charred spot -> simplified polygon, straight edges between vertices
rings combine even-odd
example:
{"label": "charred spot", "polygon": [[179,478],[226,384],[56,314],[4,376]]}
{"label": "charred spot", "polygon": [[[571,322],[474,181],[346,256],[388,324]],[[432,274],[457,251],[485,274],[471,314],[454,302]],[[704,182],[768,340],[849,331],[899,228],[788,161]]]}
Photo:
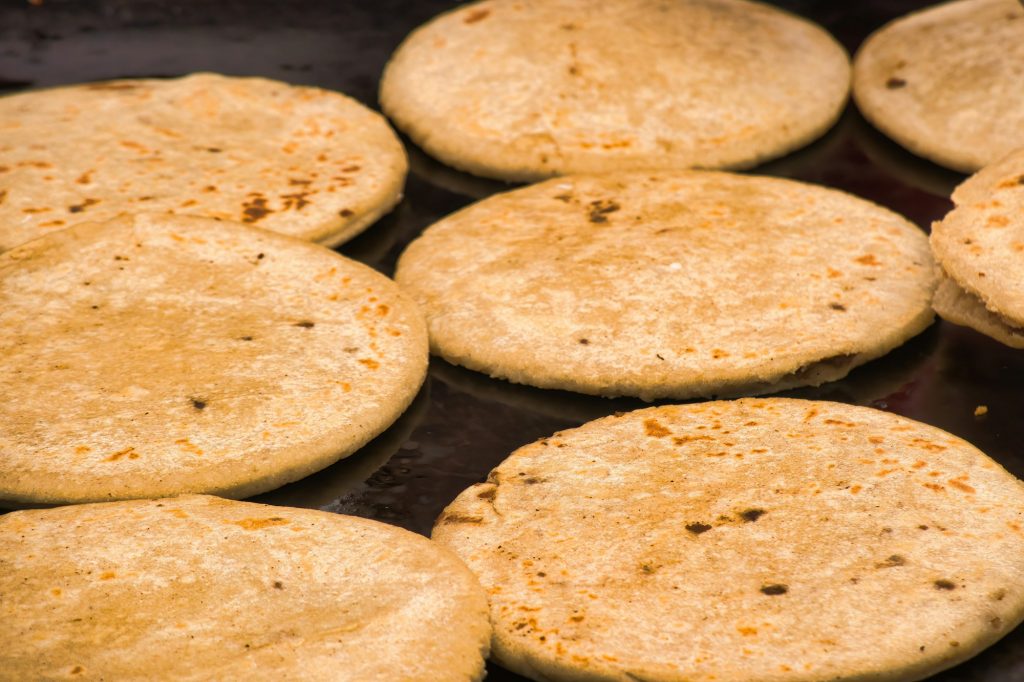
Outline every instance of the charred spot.
{"label": "charred spot", "polygon": [[283,590],[284,588],[282,581],[275,581],[274,580],[273,585],[274,588],[279,590]]}
{"label": "charred spot", "polygon": [[284,199],[284,208],[289,209],[300,210],[311,203],[306,197],[309,196],[309,192],[299,192],[295,193],[282,195],[282,199]]}
{"label": "charred spot", "polygon": [[130,260],[128,257],[120,255],[115,255],[113,259],[116,261],[126,261]]}
{"label": "charred spot", "polygon": [[613,200],[596,200],[589,203],[588,218],[591,223],[603,223],[607,222],[607,215],[620,210],[621,206]]}
{"label": "charred spot", "polygon": [[209,147],[205,150],[211,153],[220,153],[223,151],[221,148],[215,147]]}
{"label": "charred spot", "polygon": [[746,522],[755,522],[762,516],[767,513],[765,510],[758,508],[752,508],[740,512],[739,516]]}
{"label": "charred spot", "polygon": [[442,524],[447,525],[461,523],[478,524],[483,522],[483,518],[479,516],[472,516],[456,513],[451,513],[443,516],[441,520]]}
{"label": "charred spot", "polygon": [[776,596],[788,593],[788,586],[784,584],[767,584],[760,587],[760,592],[769,596]]}
{"label": "charred spot", "polygon": [[480,492],[477,495],[478,499],[491,500],[495,499],[496,495],[496,488],[490,488]]}
{"label": "charred spot", "polygon": [[577,342],[582,345],[587,345],[591,342],[586,338],[580,338]]}
{"label": "charred spot", "polygon": [[346,218],[352,217],[354,214],[353,210],[347,209],[343,209],[339,211],[339,216]]}
{"label": "charred spot", "polygon": [[917,526],[919,530],[928,530],[930,526],[922,524]]}
{"label": "charred spot", "polygon": [[274,211],[268,208],[266,198],[259,196],[255,196],[250,201],[243,203],[243,215],[242,222],[249,223],[253,223],[265,217]]}
{"label": "charred spot", "polygon": [[309,329],[314,327],[315,323],[311,321],[307,320],[296,322],[293,326]]}
{"label": "charred spot", "polygon": [[893,554],[883,561],[875,564],[875,568],[882,569],[903,566],[906,564],[906,560],[902,555]]}
{"label": "charred spot", "polygon": [[685,527],[687,531],[696,535],[699,535],[708,531],[712,529],[713,526],[699,522],[695,522],[686,525]]}
{"label": "charred spot", "polygon": [[464,24],[472,24],[483,20],[490,15],[490,10],[485,9],[481,9],[469,13],[464,20]]}
{"label": "charred spot", "polygon": [[829,304],[829,307],[834,310],[841,311],[845,311],[848,309],[844,305],[836,302],[834,302]]}
{"label": "charred spot", "polygon": [[951,591],[956,588],[956,584],[952,581],[945,579],[941,579],[934,581],[933,586],[934,584],[935,589],[946,591]]}
{"label": "charred spot", "polygon": [[99,199],[87,198],[79,204],[68,206],[68,212],[73,213],[78,213],[83,211],[89,207],[98,203],[99,203]]}
{"label": "charred spot", "polygon": [[246,336],[239,337],[238,341],[239,340],[244,341],[251,341],[255,338],[254,337],[250,335],[246,335]]}
{"label": "charred spot", "polygon": [[1017,178],[1017,184],[1024,186],[1024,175],[1022,175]]}
{"label": "charred spot", "polygon": [[537,477],[531,477],[533,476],[523,479],[524,484],[533,485],[537,484],[542,483],[544,479]]}
{"label": "charred spot", "polygon": [[905,79],[898,77],[891,77],[885,82],[885,87],[889,89],[899,89],[904,87],[907,85],[907,81]]}
{"label": "charred spot", "polygon": [[191,403],[194,408],[201,411],[206,408],[207,402],[203,400],[194,397],[190,399]]}

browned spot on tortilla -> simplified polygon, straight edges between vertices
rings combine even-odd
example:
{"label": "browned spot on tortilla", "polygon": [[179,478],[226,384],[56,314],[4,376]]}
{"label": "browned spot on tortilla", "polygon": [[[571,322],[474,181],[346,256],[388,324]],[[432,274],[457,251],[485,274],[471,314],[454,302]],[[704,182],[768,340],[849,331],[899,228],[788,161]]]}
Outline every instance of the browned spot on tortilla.
{"label": "browned spot on tortilla", "polygon": [[883,561],[875,564],[875,568],[882,569],[903,566],[906,564],[906,560],[903,556],[894,554]]}
{"label": "browned spot on tortilla", "polygon": [[496,487],[492,487],[478,493],[477,497],[480,499],[491,500],[495,499],[496,495]]}
{"label": "browned spot on tortilla", "polygon": [[255,196],[243,204],[243,213],[242,222],[249,223],[253,223],[265,217],[273,211],[267,207],[267,199],[261,196]]}
{"label": "browned spot on tortilla", "polygon": [[616,201],[608,199],[603,199],[590,202],[588,212],[588,218],[591,223],[603,223],[607,222],[607,215],[618,211],[622,208]]}
{"label": "browned spot on tortilla", "polygon": [[114,453],[107,457],[104,461],[110,462],[114,461],[118,461],[126,456],[130,459],[136,459],[140,456],[135,451],[134,447],[129,447]]}
{"label": "browned spot on tortilla", "polygon": [[87,208],[100,202],[100,199],[90,198],[86,198],[79,204],[73,205],[68,207],[68,211],[71,213],[78,213],[83,211]]}
{"label": "browned spot on tortilla", "polygon": [[490,15],[490,10],[485,9],[481,9],[469,13],[464,20],[464,24],[472,24],[481,21]]}
{"label": "browned spot on tortilla", "polygon": [[169,513],[173,516],[180,519],[184,519],[190,516],[183,510],[179,508],[173,508],[171,509],[166,509],[165,512]]}
{"label": "browned spot on tortilla", "polygon": [[854,485],[849,488],[851,489],[850,490],[851,494],[855,494],[859,493],[862,489],[862,486],[858,485]]}
{"label": "browned spot on tortilla", "polygon": [[923,486],[933,491],[938,492],[944,491],[945,488],[941,485],[928,483],[924,483]]}
{"label": "browned spot on tortilla", "polygon": [[293,324],[293,326],[309,329],[315,327],[315,322],[307,320],[303,320]]}
{"label": "browned spot on tortilla", "polygon": [[341,169],[342,172],[349,173],[353,173],[359,171],[361,168],[361,166],[353,164],[345,167]]}
{"label": "browned spot on tortilla", "polygon": [[359,360],[360,363],[366,366],[372,370],[375,370],[379,368],[380,364],[379,362],[371,358],[364,358]]}
{"label": "browned spot on tortilla", "polygon": [[977,491],[971,486],[959,480],[955,479],[950,479],[948,482],[949,485],[963,492],[972,494]]}
{"label": "browned spot on tortilla", "polygon": [[788,586],[784,584],[765,584],[759,589],[764,595],[775,596],[786,594],[788,591]]}
{"label": "browned spot on tortilla", "polygon": [[289,209],[300,210],[311,203],[306,197],[309,196],[310,192],[297,192],[299,193],[286,194],[281,197],[284,201],[284,209]]}
{"label": "browned spot on tortilla", "polygon": [[742,635],[747,636],[756,636],[758,631],[753,627],[749,627],[741,626],[737,627],[737,631],[741,633]]}
{"label": "browned spot on tortilla", "polygon": [[95,172],[95,169],[90,169],[77,178],[75,182],[79,184],[89,184],[91,181],[91,174]]}
{"label": "browned spot on tortilla", "polygon": [[946,579],[940,579],[933,582],[934,586],[936,589],[948,591],[954,590],[956,586],[954,582]]}
{"label": "browned spot on tortilla", "polygon": [[874,254],[866,254],[866,255],[856,258],[855,261],[864,265],[877,266],[881,264],[877,259]]}
{"label": "browned spot on tortilla", "polygon": [[270,527],[284,525],[288,523],[287,519],[280,517],[269,517],[265,518],[251,518],[234,521],[225,521],[228,523],[239,526],[244,529],[249,531],[258,530]]}
{"label": "browned spot on tortilla", "polygon": [[677,445],[682,445],[692,441],[707,440],[713,440],[713,436],[701,435],[687,435],[680,437],[674,437],[673,442]]}
{"label": "browned spot on tortilla", "polygon": [[934,452],[940,452],[946,450],[947,448],[922,438],[915,438],[910,441],[911,445],[918,448]]}
{"label": "browned spot on tortilla", "polygon": [[671,435],[671,431],[663,426],[656,419],[648,419],[644,421],[645,432],[648,436],[655,437],[663,437]]}
{"label": "browned spot on tortilla", "polygon": [[819,410],[815,407],[811,407],[805,414],[803,422],[807,422],[818,414],[819,414]]}
{"label": "browned spot on tortilla", "polygon": [[1004,227],[1008,225],[1010,221],[1008,217],[1004,215],[992,215],[987,219],[986,224],[991,227]]}
{"label": "browned spot on tortilla", "polygon": [[886,81],[885,85],[887,89],[900,89],[906,86],[907,82],[905,79],[897,77],[891,77]]}
{"label": "browned spot on tortilla", "polygon": [[685,525],[686,530],[696,535],[699,535],[708,531],[712,529],[713,526],[699,522],[696,522]]}
{"label": "browned spot on tortilla", "polygon": [[348,209],[343,209],[339,211],[339,216],[346,218],[352,217],[354,214],[353,210]]}
{"label": "browned spot on tortilla", "polygon": [[472,516],[456,513],[448,513],[443,516],[441,520],[442,524],[447,525],[461,523],[478,524],[483,522],[483,517],[479,516]]}
{"label": "browned spot on tortilla", "polygon": [[831,309],[839,311],[846,311],[847,309],[842,303],[833,302],[828,305]]}
{"label": "browned spot on tortilla", "polygon": [[755,522],[762,516],[767,513],[765,510],[757,508],[752,508],[740,512],[739,516],[746,522]]}

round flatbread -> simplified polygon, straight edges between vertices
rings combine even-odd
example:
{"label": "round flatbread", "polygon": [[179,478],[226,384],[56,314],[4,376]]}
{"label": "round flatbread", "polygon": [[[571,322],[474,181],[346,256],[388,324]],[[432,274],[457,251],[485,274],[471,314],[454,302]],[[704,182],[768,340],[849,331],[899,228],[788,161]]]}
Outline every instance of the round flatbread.
{"label": "round flatbread", "polygon": [[11,504],[67,503],[206,492],[242,498],[302,477],[348,455],[390,425],[413,399],[426,373],[427,343],[422,315],[388,278],[321,246],[230,222],[163,214],[143,215],[98,224],[86,223],[42,237],[0,255],[0,393],[9,398],[0,402],[0,502]]}
{"label": "round flatbread", "polygon": [[777,9],[744,0],[606,0],[598,3],[575,0],[489,0],[465,5],[440,16],[412,33],[395,53],[384,72],[379,96],[384,110],[418,145],[444,162],[471,173],[508,180],[534,180],[559,174],[645,168],[746,168],[804,145],[828,130],[843,109],[849,89],[850,67],[845,51],[823,28]]}
{"label": "round flatbread", "polygon": [[959,186],[953,194],[954,210],[933,226],[930,240],[935,257],[946,275],[934,301],[935,310],[944,318],[975,329],[1013,347],[1024,348],[1024,148],[987,167]]}
{"label": "round flatbread", "polygon": [[205,495],[165,499],[107,503],[12,513],[0,519],[0,679],[141,680],[249,679],[254,680],[440,680],[459,682],[482,679],[490,632],[485,595],[476,579],[455,556],[427,539],[399,528],[351,516],[230,501]]}
{"label": "round flatbread", "polygon": [[644,173],[565,177],[492,197],[437,222],[409,247],[399,261],[396,280],[417,299],[427,314],[432,350],[450,362],[519,383],[611,396],[630,395],[646,398],[739,395],[821,383],[843,377],[852,367],[883,354],[924,329],[932,319],[930,303],[936,277],[925,234],[902,218],[871,203],[837,191],[781,179],[694,171],[660,175]]}
{"label": "round flatbread", "polygon": [[854,97],[859,109],[875,126],[909,150],[942,165],[964,172],[973,172],[1005,155],[1008,151],[1024,145],[1024,8],[1018,0],[959,0],[928,8],[887,24],[867,39],[854,59]]}
{"label": "round flatbread", "polygon": [[234,220],[333,246],[353,237],[393,207],[400,198],[407,168],[403,148],[383,117],[342,94],[258,78],[234,78],[211,74],[201,74],[173,80],[124,80],[63,87],[0,98],[0,251],[81,221],[104,221],[125,213],[152,211]]}
{"label": "round flatbread", "polygon": [[535,680],[643,680],[647,682],[806,682],[838,679],[916,681],[969,657],[1013,628],[1024,616],[1024,485],[971,445],[936,428],[873,409],[826,402],[750,399],[644,409],[601,419],[519,449],[493,471],[487,482],[467,489],[440,515],[432,537],[462,557],[488,590],[494,627],[493,656],[503,665]]}

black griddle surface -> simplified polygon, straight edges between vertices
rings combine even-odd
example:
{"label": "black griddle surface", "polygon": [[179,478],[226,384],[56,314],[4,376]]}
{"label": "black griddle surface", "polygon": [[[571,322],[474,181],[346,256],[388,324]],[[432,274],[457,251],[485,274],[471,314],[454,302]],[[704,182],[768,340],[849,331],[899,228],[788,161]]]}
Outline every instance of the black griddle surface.
{"label": "black griddle surface", "polygon": [[[40,5],[20,0],[0,1],[0,94],[71,83],[115,78],[176,76],[203,70],[235,75],[256,75],[339,90],[376,109],[378,78],[390,53],[415,26],[456,3],[445,1],[359,0],[251,1],[43,0]],[[609,400],[507,384],[433,359],[427,383],[409,410],[396,424],[357,454],[313,476],[254,499],[268,503],[313,507],[372,518],[427,534],[442,508],[467,486],[480,480],[515,448],[549,434],[613,412],[643,407],[645,403],[629,399]],[[941,321],[888,356],[853,371],[846,379],[816,388],[785,392],[786,396],[834,400],[877,407],[935,425],[970,441],[1020,477],[1024,476],[1024,390],[1024,352],[1011,350],[973,331]],[[834,130],[809,147],[753,170],[757,173],[798,179],[842,189],[900,212],[926,230],[950,209],[949,192],[965,177],[912,156],[873,130],[851,104]],[[394,212],[338,250],[390,275],[400,251],[428,225],[463,206],[509,186],[459,173],[434,161],[406,141],[412,167],[403,201]],[[825,25],[852,54],[870,32],[891,19],[930,3],[906,0],[853,2],[794,0],[774,3]],[[1024,679],[1024,626],[975,658],[931,679],[943,682],[1007,682]],[[491,664],[488,679],[499,682],[525,679]],[[989,407],[986,416],[973,416],[977,405]]]}

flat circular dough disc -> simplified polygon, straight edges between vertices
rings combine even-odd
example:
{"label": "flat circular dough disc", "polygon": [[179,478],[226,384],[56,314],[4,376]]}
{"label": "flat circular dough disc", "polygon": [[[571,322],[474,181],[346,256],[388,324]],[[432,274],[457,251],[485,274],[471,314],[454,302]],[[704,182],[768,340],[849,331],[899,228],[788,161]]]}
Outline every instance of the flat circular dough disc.
{"label": "flat circular dough disc", "polygon": [[12,513],[0,518],[0,674],[0,680],[57,679],[84,680],[440,680],[458,682],[482,679],[490,632],[485,595],[476,579],[454,555],[423,537],[395,527],[357,517],[230,501],[204,495],[164,499],[107,503]]}
{"label": "flat circular dough disc", "polygon": [[410,403],[426,376],[427,335],[421,314],[393,282],[371,269],[315,244],[233,223],[164,214],[147,214],[103,223],[84,223],[0,253],[0,393],[8,398],[0,402],[0,502],[17,505],[67,503],[206,492],[242,498],[302,477],[352,453],[392,423]]}
{"label": "flat circular dough disc", "polygon": [[854,59],[854,96],[859,109],[877,128],[909,150],[942,165],[964,172],[973,172],[1024,145],[1024,8],[1018,0],[958,0],[928,8],[887,24],[867,39]]}
{"label": "flat circular dough disc", "polygon": [[489,593],[495,658],[510,669],[537,680],[680,682],[817,682],[842,679],[916,681],[970,657],[1015,627],[1024,615],[1024,485],[968,443],[938,429],[878,410],[835,403],[776,399],[746,400],[651,408],[601,419],[520,448],[493,471],[487,482],[466,489],[439,517],[432,536],[464,559]]}
{"label": "flat circular dough disc", "polygon": [[447,164],[475,174],[509,180],[534,180],[560,174],[645,168],[748,167],[805,145],[826,131],[842,112],[849,90],[850,68],[845,50],[821,27],[769,6],[742,0],[601,0],[490,0],[462,6],[438,17],[411,34],[395,53],[382,76],[380,99],[384,111],[422,148]]}
{"label": "flat circular dough disc", "polygon": [[350,239],[388,211],[399,201],[408,165],[403,148],[383,117],[340,93],[257,78],[232,78],[209,73],[170,80],[123,80],[62,87],[0,98],[0,251],[78,222],[107,220],[124,213],[167,212],[239,221],[332,246]]}
{"label": "flat circular dough disc", "polygon": [[953,194],[955,208],[942,220],[933,225],[930,240],[935,257],[946,276],[935,302],[936,311],[947,320],[972,327],[1010,346],[1024,348],[1024,148],[987,167],[958,187]]}
{"label": "flat circular dough disc", "polygon": [[565,177],[489,198],[448,217],[428,229],[401,257],[395,279],[417,299],[427,314],[432,350],[448,361],[518,383],[610,396],[631,395],[647,399],[754,394],[839,379],[855,366],[887,352],[925,328],[933,318],[930,303],[936,277],[926,237],[919,229],[888,210],[841,192],[787,180],[693,171],[657,175],[644,173]]}

